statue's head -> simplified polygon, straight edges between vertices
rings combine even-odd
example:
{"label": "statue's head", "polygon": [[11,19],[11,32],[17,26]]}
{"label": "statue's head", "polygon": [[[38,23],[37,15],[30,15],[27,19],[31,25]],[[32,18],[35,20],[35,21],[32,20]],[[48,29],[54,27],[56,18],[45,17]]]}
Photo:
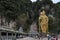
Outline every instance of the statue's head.
{"label": "statue's head", "polygon": [[45,11],[43,9],[42,14],[45,15]]}

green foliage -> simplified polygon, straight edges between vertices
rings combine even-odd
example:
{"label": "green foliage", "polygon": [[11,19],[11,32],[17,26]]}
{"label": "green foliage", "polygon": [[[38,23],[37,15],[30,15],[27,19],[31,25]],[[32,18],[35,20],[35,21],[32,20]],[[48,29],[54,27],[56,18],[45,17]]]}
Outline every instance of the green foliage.
{"label": "green foliage", "polygon": [[[46,7],[47,4],[49,7],[49,9],[46,9],[45,7],[46,15],[52,14],[50,15],[54,15],[52,16],[56,19],[54,19],[50,17],[49,18],[49,32],[58,32],[56,31],[60,30],[60,2],[56,4],[55,4],[50,0],[43,0],[41,1],[37,0],[37,1],[32,3],[30,0],[0,0],[0,16],[4,16],[7,20],[8,21],[17,19],[15,20],[18,20],[17,25],[19,26],[23,26],[24,32],[26,31],[26,33],[29,29],[29,27],[32,23],[32,21],[37,21],[38,23],[38,18],[40,13],[42,9],[42,6]],[[54,14],[51,13],[51,9],[53,9],[54,7]]]}
{"label": "green foliage", "polygon": [[24,14],[20,14],[22,15],[18,16],[18,19],[21,25],[24,26],[26,22],[27,18],[26,14],[22,13]]}

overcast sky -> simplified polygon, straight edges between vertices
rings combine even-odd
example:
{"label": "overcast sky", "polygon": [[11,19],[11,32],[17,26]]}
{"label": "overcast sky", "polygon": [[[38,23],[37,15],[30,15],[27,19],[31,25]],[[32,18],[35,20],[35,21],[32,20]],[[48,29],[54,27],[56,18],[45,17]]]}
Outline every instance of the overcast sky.
{"label": "overcast sky", "polygon": [[[52,0],[54,4],[55,3],[60,2],[60,0]],[[31,0],[33,2],[37,0]]]}

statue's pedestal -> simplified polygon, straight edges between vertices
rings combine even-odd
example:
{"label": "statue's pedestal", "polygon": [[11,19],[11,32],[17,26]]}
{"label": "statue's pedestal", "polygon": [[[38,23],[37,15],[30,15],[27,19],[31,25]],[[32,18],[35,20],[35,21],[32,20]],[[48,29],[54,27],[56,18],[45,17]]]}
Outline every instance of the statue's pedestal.
{"label": "statue's pedestal", "polygon": [[47,37],[47,33],[40,33],[41,37]]}

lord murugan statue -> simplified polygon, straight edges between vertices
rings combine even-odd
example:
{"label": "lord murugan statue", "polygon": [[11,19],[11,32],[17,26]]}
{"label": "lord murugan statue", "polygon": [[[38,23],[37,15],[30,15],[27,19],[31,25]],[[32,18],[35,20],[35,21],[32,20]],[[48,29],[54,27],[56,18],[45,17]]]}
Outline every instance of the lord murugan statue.
{"label": "lord murugan statue", "polygon": [[44,9],[40,14],[39,19],[39,31],[41,28],[42,33],[47,33],[48,31],[48,18],[45,14],[45,13]]}

